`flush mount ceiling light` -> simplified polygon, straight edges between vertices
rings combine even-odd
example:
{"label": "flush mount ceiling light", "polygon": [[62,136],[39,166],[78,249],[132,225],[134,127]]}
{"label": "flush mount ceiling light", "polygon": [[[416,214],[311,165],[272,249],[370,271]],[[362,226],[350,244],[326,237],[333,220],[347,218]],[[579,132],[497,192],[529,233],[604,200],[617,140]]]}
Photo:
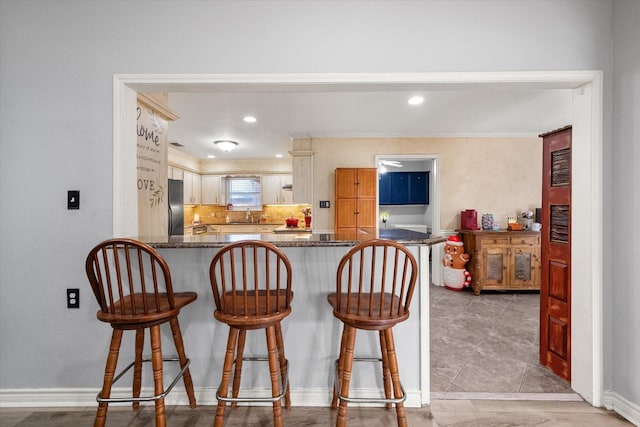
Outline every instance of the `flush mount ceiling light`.
{"label": "flush mount ceiling light", "polygon": [[421,96],[414,96],[410,98],[409,97],[408,104],[411,105],[419,105],[423,103],[424,102],[424,98]]}
{"label": "flush mount ceiling light", "polygon": [[232,150],[237,147],[238,143],[234,141],[228,140],[218,140],[213,143],[218,147],[224,152],[228,152]]}
{"label": "flush mount ceiling light", "polygon": [[244,122],[249,123],[254,123],[258,120],[253,116],[245,116],[243,119]]}

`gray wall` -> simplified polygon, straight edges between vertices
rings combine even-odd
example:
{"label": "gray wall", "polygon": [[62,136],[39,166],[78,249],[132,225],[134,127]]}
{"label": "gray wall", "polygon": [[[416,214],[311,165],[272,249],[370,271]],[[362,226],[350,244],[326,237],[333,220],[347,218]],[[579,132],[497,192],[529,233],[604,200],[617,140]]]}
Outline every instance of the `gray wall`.
{"label": "gray wall", "polygon": [[609,178],[605,185],[605,236],[611,236],[605,242],[605,308],[605,389],[611,389],[635,403],[640,403],[640,326],[640,282],[637,271],[640,254],[638,243],[640,228],[633,226],[628,228],[622,225],[634,221],[640,211],[640,137],[640,45],[640,2],[635,0],[615,0],[614,5],[614,23],[612,133],[605,137],[605,175]]}
{"label": "gray wall", "polygon": [[[636,404],[640,403],[638,315],[638,279],[632,270],[637,258],[638,227],[628,229],[630,212],[638,212],[640,178],[633,171],[638,159],[638,78],[637,22],[640,2],[619,0],[427,1],[278,2],[172,1],[2,1],[0,8],[0,389],[48,387],[63,388],[95,387],[99,383],[109,331],[97,322],[82,265],[89,248],[97,241],[112,236],[112,77],[114,73],[406,72],[599,69],[605,71],[605,235],[605,386]],[[81,310],[65,309],[64,288],[81,287]],[[68,188],[81,190],[81,210],[66,211],[65,199]]]}

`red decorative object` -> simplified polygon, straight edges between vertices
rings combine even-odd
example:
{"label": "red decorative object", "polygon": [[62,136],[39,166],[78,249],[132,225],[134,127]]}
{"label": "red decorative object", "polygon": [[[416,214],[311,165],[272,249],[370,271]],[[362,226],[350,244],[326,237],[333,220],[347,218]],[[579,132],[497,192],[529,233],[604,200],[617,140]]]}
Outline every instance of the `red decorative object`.
{"label": "red decorative object", "polygon": [[297,227],[298,225],[298,219],[296,218],[290,217],[285,220],[286,222],[286,226],[289,227]]}
{"label": "red decorative object", "polygon": [[313,217],[309,216],[305,216],[304,218],[305,222],[305,226],[306,228],[310,228],[311,222],[311,218]]}

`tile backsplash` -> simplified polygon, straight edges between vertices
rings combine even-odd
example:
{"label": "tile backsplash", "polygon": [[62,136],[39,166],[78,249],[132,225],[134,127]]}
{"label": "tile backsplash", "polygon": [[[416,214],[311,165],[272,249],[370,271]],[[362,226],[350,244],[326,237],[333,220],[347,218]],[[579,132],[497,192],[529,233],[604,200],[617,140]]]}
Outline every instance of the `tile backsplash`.
{"label": "tile backsplash", "polygon": [[[193,223],[194,215],[198,214],[201,224],[225,224],[228,215],[230,222],[244,222],[246,219],[246,210],[227,210],[225,206],[199,205],[193,206],[185,206],[184,213],[184,221],[185,225],[189,225]],[[278,223],[285,224],[285,219],[292,216],[299,219],[300,223],[304,223],[304,214],[301,212],[306,208],[311,208],[310,204],[297,204],[295,205],[264,205],[261,210],[251,210],[250,212],[254,223],[261,222],[261,217],[264,216],[262,222],[269,223]]]}

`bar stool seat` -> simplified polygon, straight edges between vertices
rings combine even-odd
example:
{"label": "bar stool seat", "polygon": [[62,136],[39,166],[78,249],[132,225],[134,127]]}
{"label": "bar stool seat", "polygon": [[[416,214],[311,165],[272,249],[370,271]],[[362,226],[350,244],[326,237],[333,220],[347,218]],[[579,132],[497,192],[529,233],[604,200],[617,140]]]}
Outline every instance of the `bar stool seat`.
{"label": "bar stool seat", "polygon": [[[388,410],[395,403],[398,426],[403,427],[407,425],[403,402],[407,398],[399,379],[399,372],[392,329],[397,324],[409,318],[409,308],[414,290],[418,269],[415,257],[402,245],[391,240],[373,239],[358,244],[345,254],[338,266],[336,280],[336,292],[328,295],[327,299],[333,310],[333,315],[343,323],[343,329],[339,356],[336,362],[336,375],[331,406],[333,410],[339,408],[336,427],[346,427],[348,402],[384,403]],[[350,381],[354,362],[381,362],[385,398],[361,398],[349,396]],[[380,357],[354,357],[356,330],[379,330]]]}
{"label": "bar stool seat", "polygon": [[[197,407],[189,368],[190,360],[186,357],[178,317],[181,309],[197,299],[196,292],[173,293],[170,271],[166,262],[155,249],[141,242],[131,239],[109,239],[98,244],[90,251],[85,264],[87,276],[100,309],[97,313],[98,320],[109,323],[113,329],[109,353],[107,358],[102,389],[95,399],[99,402],[94,427],[104,427],[106,420],[108,404],[132,402],[134,411],[138,409],[140,402],[155,401],[155,426],[160,427],[166,426],[164,398],[182,377],[191,408]],[[115,375],[124,330],[135,330],[135,360]],[[133,366],[133,391],[131,397],[111,398],[111,387]],[[169,322],[178,357],[162,357],[160,325]],[[154,395],[140,396],[142,380],[142,363],[151,362],[154,380]],[[167,388],[163,383],[163,362],[178,362],[181,369]],[[150,329],[151,358],[143,358],[144,337],[146,329]]]}
{"label": "bar stool seat", "polygon": [[[214,312],[215,319],[229,326],[229,331],[221,381],[216,394],[218,404],[213,427],[223,427],[225,410],[228,403],[235,407],[238,402],[271,402],[273,406],[273,422],[276,427],[283,427],[282,407],[282,398],[287,409],[291,407],[288,377],[288,362],[285,355],[281,326],[281,321],[291,313],[291,302],[293,295],[291,288],[291,263],[283,252],[271,243],[251,240],[245,240],[226,245],[214,256],[210,265],[210,279],[216,308]],[[270,396],[260,397],[245,397],[239,396],[243,362],[268,361],[272,392]],[[247,330],[265,329],[268,357],[244,356],[244,350]],[[228,398],[228,393],[234,364],[232,396]]]}

